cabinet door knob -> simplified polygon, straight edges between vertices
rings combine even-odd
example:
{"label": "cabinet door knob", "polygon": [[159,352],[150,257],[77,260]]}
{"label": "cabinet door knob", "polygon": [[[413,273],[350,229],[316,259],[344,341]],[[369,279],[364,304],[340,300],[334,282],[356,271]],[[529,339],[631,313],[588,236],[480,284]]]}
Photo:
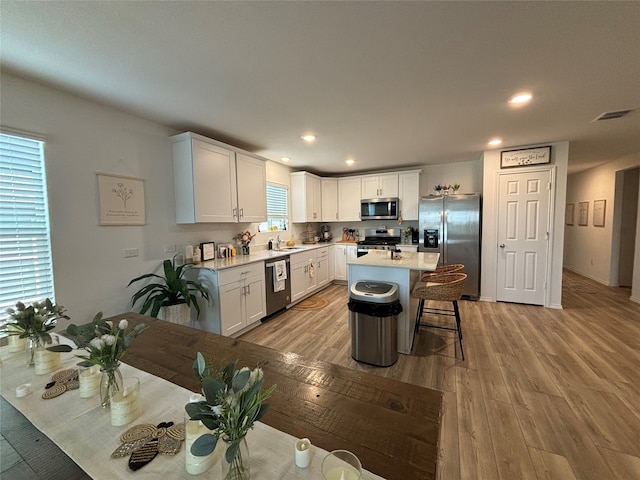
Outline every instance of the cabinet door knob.
{"label": "cabinet door knob", "polygon": [[505,244],[503,243],[502,243],[498,246],[501,248],[505,248]]}

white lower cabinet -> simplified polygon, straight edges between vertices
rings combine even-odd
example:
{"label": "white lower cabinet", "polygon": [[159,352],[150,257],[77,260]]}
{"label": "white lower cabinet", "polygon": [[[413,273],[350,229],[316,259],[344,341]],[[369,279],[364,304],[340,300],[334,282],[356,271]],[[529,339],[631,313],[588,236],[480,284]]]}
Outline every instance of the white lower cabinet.
{"label": "white lower cabinet", "polygon": [[228,336],[233,335],[260,321],[266,314],[266,299],[264,274],[264,262],[257,262],[241,266],[218,270],[195,268],[190,270],[197,271],[197,277],[210,291],[211,300],[208,304],[198,297],[198,304],[200,308],[200,317],[196,319],[192,308],[192,326],[208,331]]}
{"label": "white lower cabinet", "polygon": [[303,298],[316,290],[317,282],[317,278],[315,272],[317,263],[315,249],[296,253],[290,255],[291,281],[291,303],[295,302]]}
{"label": "white lower cabinet", "polygon": [[330,283],[329,251],[329,247],[324,247],[322,248],[316,249],[316,265],[317,265],[315,273],[317,277],[316,283],[318,289],[326,286]]}
{"label": "white lower cabinet", "polygon": [[315,248],[295,253],[290,255],[291,283],[291,302],[294,303],[322,288],[330,284],[329,247],[328,247]]}
{"label": "white lower cabinet", "polygon": [[335,255],[334,259],[335,269],[335,273],[334,280],[339,281],[348,281],[348,274],[347,261],[357,258],[357,246],[348,244],[335,244]]}

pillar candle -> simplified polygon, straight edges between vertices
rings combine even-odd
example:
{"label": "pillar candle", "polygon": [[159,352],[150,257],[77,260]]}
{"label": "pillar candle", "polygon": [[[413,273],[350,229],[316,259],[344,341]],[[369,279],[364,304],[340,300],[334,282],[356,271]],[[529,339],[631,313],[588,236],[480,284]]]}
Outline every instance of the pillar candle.
{"label": "pillar candle", "polygon": [[[19,335],[10,334],[8,337],[9,352],[13,353],[21,351],[24,351],[27,343],[27,338],[19,338]],[[7,327],[7,331],[10,333],[22,332],[22,330],[14,325],[9,324]]]}
{"label": "pillar candle", "polygon": [[100,389],[101,375],[100,368],[97,364],[81,370],[79,377],[79,395],[83,398],[89,398],[99,393]]}
{"label": "pillar candle", "polygon": [[[207,433],[213,433],[201,421],[195,420],[190,420],[189,415],[185,414],[185,464],[186,472],[192,475],[198,475],[208,470],[219,461],[225,449],[223,440],[218,441],[215,450],[210,454],[206,456],[196,456],[191,453],[191,447],[198,437]],[[190,403],[202,400],[202,395],[194,394],[189,399]]]}
{"label": "pillar candle", "polygon": [[352,470],[344,467],[335,467],[328,471],[324,475],[326,480],[360,480],[360,475]]}
{"label": "pillar candle", "polygon": [[110,407],[111,413],[111,424],[114,426],[120,426],[128,424],[137,418],[141,413],[140,388],[139,378],[135,377],[128,377],[123,380],[123,386],[121,390],[115,393],[111,399],[111,403]]}
{"label": "pillar candle", "polygon": [[43,375],[54,371],[61,368],[60,352],[54,352],[47,350],[44,346],[36,349],[34,356],[35,372],[38,375]]}

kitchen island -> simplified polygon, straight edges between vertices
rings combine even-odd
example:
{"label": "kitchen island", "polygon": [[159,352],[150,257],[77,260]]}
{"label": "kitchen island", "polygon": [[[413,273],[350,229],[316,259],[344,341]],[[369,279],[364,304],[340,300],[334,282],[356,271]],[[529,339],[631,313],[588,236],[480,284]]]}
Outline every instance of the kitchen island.
{"label": "kitchen island", "polygon": [[400,258],[392,259],[389,250],[370,250],[368,254],[352,260],[348,262],[349,273],[348,278],[349,291],[354,283],[359,281],[370,280],[386,282],[392,282],[398,284],[398,294],[403,310],[398,316],[398,343],[397,348],[399,353],[407,354],[411,353],[413,338],[415,314],[419,300],[411,298],[411,291],[420,278],[422,272],[434,271],[437,266],[439,259],[439,253],[401,252]]}

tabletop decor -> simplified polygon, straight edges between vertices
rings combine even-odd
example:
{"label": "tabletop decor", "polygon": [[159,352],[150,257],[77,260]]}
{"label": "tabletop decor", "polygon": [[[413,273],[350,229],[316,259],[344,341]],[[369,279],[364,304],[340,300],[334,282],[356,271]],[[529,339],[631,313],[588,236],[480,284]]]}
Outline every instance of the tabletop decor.
{"label": "tabletop decor", "polygon": [[149,283],[144,286],[132,296],[132,305],[136,304],[139,300],[144,299],[140,312],[142,315],[149,311],[149,315],[157,318],[161,309],[163,309],[165,319],[173,318],[169,312],[174,306],[181,306],[186,308],[186,319],[174,319],[173,323],[187,323],[189,319],[189,310],[192,305],[197,313],[196,318],[201,312],[196,297],[196,293],[200,293],[205,300],[209,302],[209,291],[197,280],[187,280],[184,276],[187,266],[176,264],[176,256],[171,260],[163,260],[163,276],[152,273],[148,273],[137,277],[130,281],[128,287],[138,281],[150,278],[161,279],[155,283]]}
{"label": "tabletop decor", "polygon": [[234,239],[241,243],[241,251],[243,255],[249,255],[250,252],[249,245],[254,236],[248,231],[241,232],[234,237]]}
{"label": "tabletop decor", "polygon": [[[90,323],[78,326],[72,323],[67,329],[67,334],[79,349],[85,350],[87,354],[75,355],[84,360],[77,365],[84,366],[99,365],[102,373],[100,388],[101,405],[105,408],[110,407],[111,397],[122,389],[122,377],[119,367],[121,358],[130,346],[134,338],[146,328],[146,324],[140,323],[133,328],[128,330],[128,320],[122,319],[118,323],[102,320],[102,312],[98,312]],[[48,349],[53,351],[68,352],[74,350],[68,345],[57,345]]]}
{"label": "tabletop decor", "polygon": [[65,309],[62,305],[54,305],[48,297],[43,302],[36,301],[27,306],[22,302],[17,302],[14,308],[9,308],[5,311],[9,314],[10,319],[7,325],[7,331],[8,335],[16,335],[20,338],[28,340],[28,349],[27,364],[32,367],[35,363],[35,355],[37,350],[52,342],[52,338],[48,331],[54,329],[59,318],[69,319],[69,316],[65,315]]}
{"label": "tabletop decor", "polygon": [[191,420],[199,420],[213,432],[204,434],[193,443],[190,452],[197,456],[204,456],[213,452],[220,437],[227,447],[222,462],[224,480],[246,480],[250,478],[249,454],[245,436],[249,430],[253,428],[255,422],[261,419],[269,409],[269,404],[263,403],[276,388],[275,384],[263,391],[264,377],[260,366],[252,370],[246,367],[236,370],[236,363],[229,363],[223,369],[207,363],[199,351],[192,367],[196,376],[202,383],[202,390],[205,400],[198,402],[191,402],[186,405],[185,409]]}
{"label": "tabletop decor", "polygon": [[143,467],[152,461],[158,454],[175,455],[180,451],[182,442],[185,436],[184,427],[183,423],[162,422],[157,425],[149,424],[138,424],[133,426],[124,432],[120,437],[121,444],[111,455],[112,458],[118,458],[130,456],[128,464],[130,470],[135,471]]}

